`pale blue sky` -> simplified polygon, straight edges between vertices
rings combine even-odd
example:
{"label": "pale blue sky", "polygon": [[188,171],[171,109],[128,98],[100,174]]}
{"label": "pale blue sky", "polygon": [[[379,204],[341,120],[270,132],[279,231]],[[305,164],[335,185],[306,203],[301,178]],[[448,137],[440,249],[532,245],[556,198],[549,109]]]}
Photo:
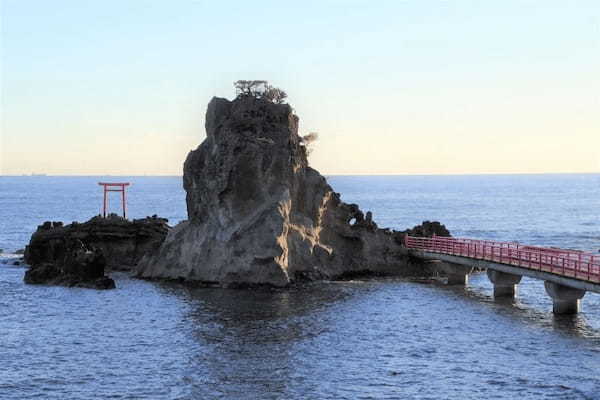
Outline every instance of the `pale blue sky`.
{"label": "pale blue sky", "polygon": [[422,1],[172,1],[62,1],[0,0],[2,32],[2,116],[0,174],[43,172],[54,174],[180,174],[185,155],[204,138],[203,120],[206,105],[212,96],[233,97],[232,82],[238,79],[266,79],[285,89],[301,120],[301,132],[317,131],[321,134],[310,162],[324,173],[475,173],[498,172],[600,172],[600,1]]}

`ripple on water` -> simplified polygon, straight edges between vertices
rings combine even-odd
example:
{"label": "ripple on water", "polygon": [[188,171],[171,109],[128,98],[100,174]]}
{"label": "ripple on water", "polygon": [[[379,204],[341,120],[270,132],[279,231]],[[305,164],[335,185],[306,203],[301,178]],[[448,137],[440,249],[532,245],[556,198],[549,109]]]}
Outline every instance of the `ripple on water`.
{"label": "ripple on water", "polygon": [[[301,289],[256,291],[188,288],[180,285],[139,281],[117,273],[117,290],[102,291],[23,285],[23,269],[0,267],[3,307],[0,312],[0,336],[2,340],[0,390],[1,398],[177,398],[186,399],[220,397],[237,398],[439,398],[441,393],[447,398],[540,398],[593,398],[600,388],[598,352],[600,348],[600,332],[587,314],[569,319],[553,318],[538,284],[525,282],[525,296],[516,303],[495,303],[489,296],[489,285],[480,274],[474,276],[468,289],[419,284],[397,280],[316,283]],[[591,295],[588,307],[598,309],[598,303]]]}

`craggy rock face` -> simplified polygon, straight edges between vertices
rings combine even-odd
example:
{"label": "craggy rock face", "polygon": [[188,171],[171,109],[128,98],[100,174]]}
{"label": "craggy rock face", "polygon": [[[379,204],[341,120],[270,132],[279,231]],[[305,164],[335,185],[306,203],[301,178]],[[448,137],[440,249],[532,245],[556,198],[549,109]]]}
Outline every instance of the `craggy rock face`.
{"label": "craggy rock face", "polygon": [[431,237],[434,235],[442,237],[451,237],[449,230],[444,225],[437,221],[423,221],[423,223],[405,231],[403,233],[410,235],[408,236],[423,237]]}
{"label": "craggy rock face", "polygon": [[65,249],[62,259],[56,261],[52,263],[38,263],[31,266],[26,272],[24,278],[25,283],[32,284],[47,284],[84,287],[99,289],[110,289],[115,288],[115,284],[113,280],[103,275],[106,261],[101,251],[96,249],[87,247],[81,240],[73,238],[68,238],[65,242]]}
{"label": "craggy rock face", "polygon": [[26,263],[33,266],[44,263],[49,264],[61,263],[70,252],[69,245],[73,239],[78,239],[86,246],[100,250],[105,260],[108,268],[127,270],[132,268],[141,259],[143,255],[158,248],[166,236],[169,228],[165,219],[153,217],[131,221],[112,214],[107,218],[95,217],[84,223],[75,223],[65,226],[60,222],[46,222],[38,227],[37,231],[33,234],[25,252],[25,259]]}
{"label": "craggy rock face", "polygon": [[395,240],[391,231],[378,229],[370,213],[365,216],[356,205],[343,203],[321,175],[307,165],[306,150],[298,133],[298,119],[290,106],[242,95],[233,101],[213,97],[206,114],[206,140],[195,150],[189,153],[184,165],[184,185],[189,219],[172,230],[158,252],[141,259],[136,272],[141,277],[191,280],[226,285],[263,284],[283,286],[298,280],[326,279],[359,273],[396,273],[406,275],[428,275],[430,272],[409,267],[405,249]]}

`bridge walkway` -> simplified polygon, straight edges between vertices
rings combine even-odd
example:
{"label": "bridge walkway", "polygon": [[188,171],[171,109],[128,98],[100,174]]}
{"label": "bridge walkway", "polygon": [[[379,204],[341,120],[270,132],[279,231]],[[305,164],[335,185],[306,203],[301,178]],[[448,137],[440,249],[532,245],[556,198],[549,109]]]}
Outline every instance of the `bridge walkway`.
{"label": "bridge walkway", "polygon": [[436,236],[429,238],[406,236],[404,243],[414,257],[429,260],[435,260],[441,263],[439,267],[449,275],[449,283],[466,283],[470,272],[475,268],[486,269],[488,276],[494,285],[494,297],[514,296],[517,291],[517,286],[523,276],[544,280],[547,293],[553,298],[553,311],[558,314],[575,313],[580,312],[580,301],[587,291],[600,293],[600,256],[576,250],[563,249],[524,245],[513,242],[504,242]]}

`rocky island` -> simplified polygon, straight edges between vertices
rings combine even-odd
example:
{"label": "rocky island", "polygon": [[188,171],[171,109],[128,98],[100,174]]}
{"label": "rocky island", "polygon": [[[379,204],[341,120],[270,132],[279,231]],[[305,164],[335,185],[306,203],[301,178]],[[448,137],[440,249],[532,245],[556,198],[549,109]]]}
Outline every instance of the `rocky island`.
{"label": "rocky island", "polygon": [[[412,257],[403,245],[404,236],[451,235],[442,224],[428,221],[404,232],[378,228],[370,212],[363,212],[358,205],[345,203],[319,172],[308,165],[308,137],[298,135],[299,119],[290,105],[282,103],[286,93],[266,85],[266,91],[243,90],[233,101],[215,97],[210,101],[206,114],[206,139],[188,155],[183,168],[183,185],[185,190],[188,219],[170,229],[166,220],[156,216],[130,221],[113,214],[106,218],[97,216],[84,223],[46,222],[38,227],[25,251],[25,261],[30,267],[24,278],[26,283],[43,283],[106,289],[115,287],[114,281],[105,275],[105,271],[118,270],[132,271],[138,278],[176,280],[227,287],[241,287],[263,285],[281,287],[300,282],[327,279],[342,279],[360,275],[396,275],[408,277],[429,277],[436,274],[438,269],[430,263]],[[254,84],[261,81],[239,81]]]}
{"label": "rocky island", "polygon": [[30,267],[26,272],[24,279],[26,283],[37,284],[51,284],[109,289],[115,287],[113,280],[105,276],[105,270],[131,270],[144,255],[160,246],[169,231],[167,220],[156,216],[130,221],[113,214],[106,218],[97,216],[84,223],[75,222],[66,226],[61,222],[46,222],[38,227],[25,250],[24,259]]}
{"label": "rocky island", "polygon": [[[258,285],[286,286],[292,283],[309,280],[342,278],[356,274],[392,274],[406,276],[431,276],[435,270],[420,261],[411,258],[401,243],[404,233],[378,227],[370,212],[365,213],[355,204],[345,204],[320,173],[308,165],[306,141],[298,134],[299,119],[290,106],[256,93],[242,92],[232,101],[215,97],[209,103],[205,119],[206,139],[188,155],[183,168],[183,184],[186,194],[188,219],[172,229],[158,250],[143,257],[135,269],[137,276],[142,278],[183,280],[230,287]],[[439,233],[447,234],[445,227]],[[434,228],[444,227],[438,224]]]}

